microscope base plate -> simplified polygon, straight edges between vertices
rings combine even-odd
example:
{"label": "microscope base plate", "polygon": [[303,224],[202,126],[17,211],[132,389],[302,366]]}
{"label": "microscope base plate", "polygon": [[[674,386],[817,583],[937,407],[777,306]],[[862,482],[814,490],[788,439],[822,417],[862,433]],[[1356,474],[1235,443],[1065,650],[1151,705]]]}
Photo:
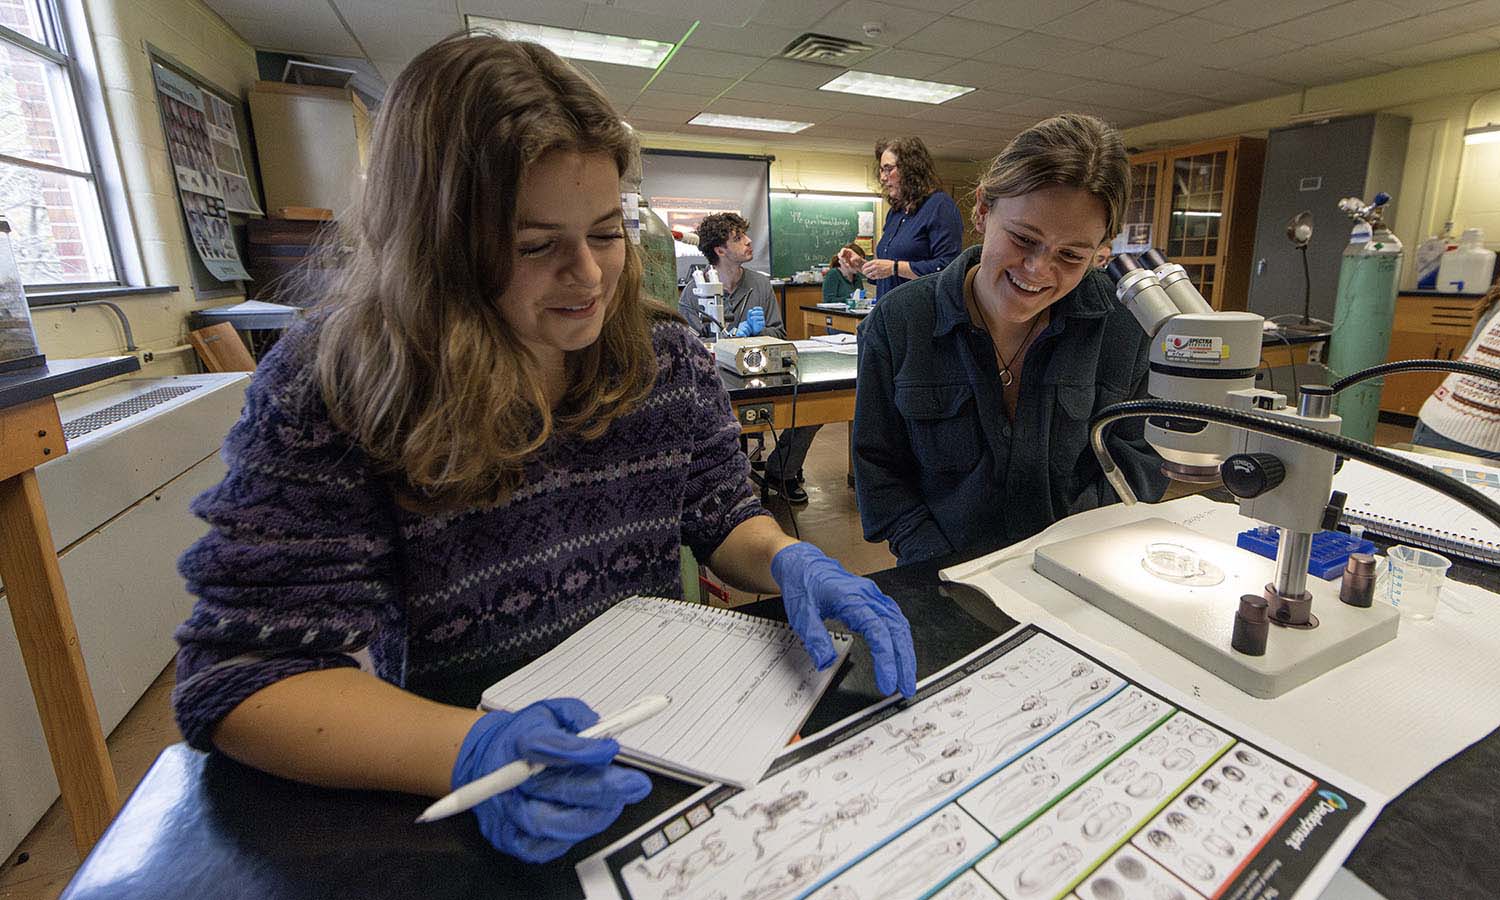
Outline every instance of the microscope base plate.
{"label": "microscope base plate", "polygon": [[[1154,518],[1038,547],[1032,567],[1043,576],[1249,694],[1261,698],[1276,697],[1395,638],[1400,617],[1395,608],[1380,602],[1369,608],[1355,608],[1338,601],[1339,584],[1310,576],[1307,585],[1320,626],[1306,631],[1272,626],[1265,656],[1244,655],[1229,647],[1234,618],[1242,594],[1259,594],[1274,577],[1275,562],[1165,520]],[[1175,583],[1151,573],[1141,564],[1148,544],[1164,541],[1188,547],[1225,576],[1217,585]]]}

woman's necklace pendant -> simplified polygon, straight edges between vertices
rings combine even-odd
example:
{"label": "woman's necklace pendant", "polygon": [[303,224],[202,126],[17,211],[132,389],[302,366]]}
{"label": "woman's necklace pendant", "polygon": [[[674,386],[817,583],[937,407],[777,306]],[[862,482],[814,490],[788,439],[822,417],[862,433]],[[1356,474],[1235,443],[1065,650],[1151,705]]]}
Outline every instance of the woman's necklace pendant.
{"label": "woman's necklace pendant", "polygon": [[1002,368],[999,377],[1000,383],[1003,388],[1007,388],[1014,383],[1014,378],[1008,368]]}

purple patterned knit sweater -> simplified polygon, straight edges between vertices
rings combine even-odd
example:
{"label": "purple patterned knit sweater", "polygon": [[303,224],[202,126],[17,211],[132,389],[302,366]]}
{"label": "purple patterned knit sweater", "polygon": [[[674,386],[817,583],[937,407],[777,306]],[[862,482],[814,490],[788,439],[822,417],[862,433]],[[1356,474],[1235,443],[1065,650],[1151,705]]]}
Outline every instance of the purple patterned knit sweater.
{"label": "purple patterned knit sweater", "polygon": [[671,322],[652,327],[659,372],[649,399],[593,442],[554,436],[527,467],[527,483],[504,504],[428,516],[397,506],[389,480],[373,473],[363,452],[330,422],[309,367],[316,328],[309,322],[287,333],[260,365],[247,394],[244,412],[223,445],[229,474],[191,506],[213,529],[182,556],[178,568],[199,601],[175,637],[181,645],[173,701],[179,726],[190,744],[206,750],[216,724],[246,697],[276,680],[307,671],[357,665],[349,654],[368,645],[378,676],[421,694],[452,700],[445,687],[461,681],[476,690],[552,647],[617,601],[635,593],[681,597],[679,545],[705,560],[737,524],[764,511],[753,494],[734,419],[713,361],[687,327]]}

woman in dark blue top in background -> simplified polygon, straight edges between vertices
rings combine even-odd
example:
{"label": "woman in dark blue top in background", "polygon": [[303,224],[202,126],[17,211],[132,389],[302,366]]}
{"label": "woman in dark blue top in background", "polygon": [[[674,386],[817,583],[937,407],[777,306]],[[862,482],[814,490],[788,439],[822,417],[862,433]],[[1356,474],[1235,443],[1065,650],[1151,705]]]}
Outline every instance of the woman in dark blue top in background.
{"label": "woman in dark blue top in background", "polygon": [[[897,288],[881,300],[859,329],[859,365],[852,441],[858,504],[866,540],[886,540],[902,565],[960,551],[975,553],[1023,540],[1065,516],[1117,501],[1089,445],[1089,419],[1104,406],[1147,394],[1148,338],[1113,295],[1113,285],[1094,265],[1102,247],[1118,231],[1129,182],[1129,163],[1118,131],[1090,115],[1065,114],[1036,124],[1015,138],[991,164],[976,193],[975,220],[983,245],[966,250],[938,275]],[[1155,502],[1166,487],[1159,457],[1143,438],[1143,418],[1120,422],[1105,440],[1139,498]]]}
{"label": "woman in dark blue top in background", "polygon": [[914,136],[880,141],[875,149],[880,179],[889,208],[875,258],[863,263],[863,276],[876,284],[877,298],[906,281],[939,271],[955,258],[961,249],[963,230],[961,215],[953,198],[941,189],[930,154],[922,141]]}

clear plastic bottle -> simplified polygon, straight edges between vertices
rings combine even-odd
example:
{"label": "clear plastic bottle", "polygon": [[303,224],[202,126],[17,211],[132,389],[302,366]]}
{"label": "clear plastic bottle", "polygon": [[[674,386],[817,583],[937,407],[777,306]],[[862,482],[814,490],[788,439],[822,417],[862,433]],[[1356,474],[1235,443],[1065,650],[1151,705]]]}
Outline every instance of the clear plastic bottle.
{"label": "clear plastic bottle", "polygon": [[1444,293],[1482,293],[1489,289],[1493,276],[1497,253],[1484,247],[1484,230],[1479,228],[1469,228],[1464,230],[1456,249],[1444,254],[1440,264],[1437,281],[1437,290]]}

